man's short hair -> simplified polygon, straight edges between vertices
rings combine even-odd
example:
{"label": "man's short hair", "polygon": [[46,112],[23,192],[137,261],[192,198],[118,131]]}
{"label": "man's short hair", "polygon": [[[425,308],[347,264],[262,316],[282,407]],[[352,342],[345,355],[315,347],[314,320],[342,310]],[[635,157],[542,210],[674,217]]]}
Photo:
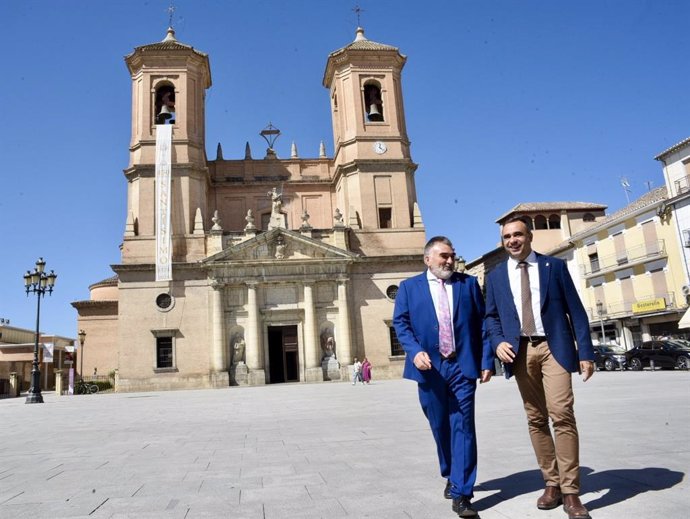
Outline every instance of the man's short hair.
{"label": "man's short hair", "polygon": [[427,243],[424,248],[424,256],[428,256],[432,247],[438,243],[442,243],[449,246],[449,247],[453,248],[452,242],[448,238],[444,236],[435,236],[430,239]]}
{"label": "man's short hair", "polygon": [[526,217],[522,215],[516,215],[508,217],[503,223],[502,221],[501,227],[505,226],[507,224],[517,222],[522,222],[530,232],[531,230],[531,221]]}

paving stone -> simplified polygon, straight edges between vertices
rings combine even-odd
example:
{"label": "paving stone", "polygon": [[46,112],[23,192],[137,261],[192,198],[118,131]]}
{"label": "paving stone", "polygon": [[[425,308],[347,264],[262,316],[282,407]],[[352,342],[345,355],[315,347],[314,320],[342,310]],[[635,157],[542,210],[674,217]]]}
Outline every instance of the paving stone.
{"label": "paving stone", "polygon": [[[433,440],[418,403],[416,385],[408,381],[379,381],[365,388],[346,383],[274,385],[263,387],[61,397],[45,392],[45,404],[25,405],[23,399],[0,399],[0,517],[42,519],[71,518],[202,519],[206,518],[261,519],[359,518],[436,519],[457,517],[442,494],[445,482],[439,475]],[[690,373],[678,371],[599,373],[585,384],[575,377],[576,411],[581,436],[582,498],[595,519],[638,517],[685,518],[690,488],[686,474],[690,465],[690,407],[687,402]],[[476,412],[479,448],[479,468],[474,502],[482,519],[563,519],[563,510],[539,511],[534,507],[543,485],[532,451],[516,383],[497,378],[478,387]]]}

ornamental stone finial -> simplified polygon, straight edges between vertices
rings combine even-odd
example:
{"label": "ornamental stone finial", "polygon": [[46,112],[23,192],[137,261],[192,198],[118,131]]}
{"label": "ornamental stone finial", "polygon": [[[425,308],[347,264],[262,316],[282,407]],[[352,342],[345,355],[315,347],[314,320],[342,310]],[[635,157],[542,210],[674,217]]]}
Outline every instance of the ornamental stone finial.
{"label": "ornamental stone finial", "polygon": [[245,230],[254,230],[257,228],[256,227],[254,223],[255,219],[254,217],[251,209],[250,208],[247,212],[245,219],[247,223],[245,227]]}
{"label": "ornamental stone finial", "polygon": [[216,231],[222,231],[221,223],[221,219],[220,219],[218,210],[215,210],[212,219],[213,225],[211,229],[211,230]]}

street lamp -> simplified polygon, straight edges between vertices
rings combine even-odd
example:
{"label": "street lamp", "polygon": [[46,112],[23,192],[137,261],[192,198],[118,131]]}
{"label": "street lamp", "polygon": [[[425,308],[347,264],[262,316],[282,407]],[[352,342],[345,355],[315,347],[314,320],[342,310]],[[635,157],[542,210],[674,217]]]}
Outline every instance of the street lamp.
{"label": "street lamp", "polygon": [[84,346],[86,334],[86,333],[83,329],[78,332],[78,336],[80,345],[79,355],[80,359],[80,375],[82,382],[83,380],[83,362]]}
{"label": "street lamp", "polygon": [[31,376],[31,385],[25,403],[43,403],[43,399],[40,387],[40,372],[38,358],[38,353],[40,317],[40,303],[46,292],[52,293],[57,275],[51,270],[49,274],[44,273],[46,263],[43,258],[39,258],[33,271],[28,271],[24,276],[25,287],[28,298],[29,293],[37,294],[36,332],[35,336],[34,353]]}
{"label": "street lamp", "polygon": [[598,315],[599,316],[601,331],[602,336],[601,343],[603,346],[605,339],[605,333],[603,321],[603,316],[605,312],[604,309],[604,305],[599,299],[596,303]]}

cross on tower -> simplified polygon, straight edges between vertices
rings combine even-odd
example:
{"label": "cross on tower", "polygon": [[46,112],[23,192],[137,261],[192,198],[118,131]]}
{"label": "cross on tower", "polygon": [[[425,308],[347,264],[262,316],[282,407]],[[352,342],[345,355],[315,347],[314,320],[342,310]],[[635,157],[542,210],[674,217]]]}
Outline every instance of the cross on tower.
{"label": "cross on tower", "polygon": [[357,26],[360,27],[361,25],[360,20],[360,16],[363,11],[364,13],[364,10],[358,5],[360,4],[356,4],[352,11],[356,13],[357,19]]}
{"label": "cross on tower", "polygon": [[168,12],[169,16],[169,22],[168,26],[171,27],[173,26],[173,17],[174,13],[176,10],[173,0],[171,0],[169,7],[165,10]]}

